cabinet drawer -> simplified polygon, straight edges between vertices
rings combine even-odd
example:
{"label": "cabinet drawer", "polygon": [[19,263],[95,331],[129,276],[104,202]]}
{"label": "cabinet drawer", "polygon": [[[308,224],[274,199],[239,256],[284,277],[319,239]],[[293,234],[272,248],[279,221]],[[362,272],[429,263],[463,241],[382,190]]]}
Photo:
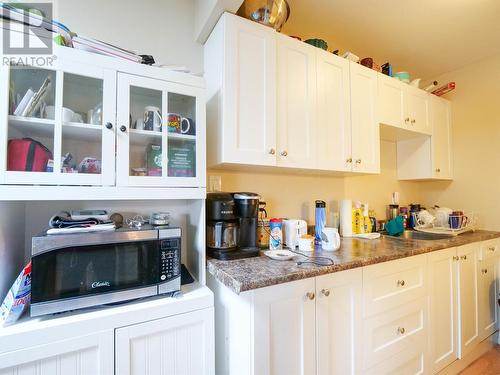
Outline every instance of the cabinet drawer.
{"label": "cabinet drawer", "polygon": [[371,316],[390,309],[400,306],[424,296],[426,292],[426,255],[426,254],[383,263],[367,267],[363,271],[363,292],[364,314],[365,317]]}
{"label": "cabinet drawer", "polygon": [[486,260],[491,258],[498,257],[500,256],[500,240],[498,239],[492,239],[494,240],[483,241],[481,244],[479,256],[479,260]]}
{"label": "cabinet drawer", "polygon": [[364,372],[365,375],[394,375],[407,374],[409,375],[424,374],[424,354],[423,350],[409,349],[399,353],[395,356],[369,369]]}
{"label": "cabinet drawer", "polygon": [[419,350],[424,350],[425,346],[425,332],[427,328],[427,299],[424,297],[392,310],[365,320],[363,330],[364,343],[363,356],[363,368],[367,369],[378,364],[382,363],[391,357],[406,349]]}

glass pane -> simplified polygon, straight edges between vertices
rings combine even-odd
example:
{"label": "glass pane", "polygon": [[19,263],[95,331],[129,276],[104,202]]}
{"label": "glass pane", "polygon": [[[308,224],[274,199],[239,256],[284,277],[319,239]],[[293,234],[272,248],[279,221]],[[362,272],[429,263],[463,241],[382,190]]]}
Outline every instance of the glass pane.
{"label": "glass pane", "polygon": [[10,72],[9,93],[8,144],[7,170],[14,171],[53,172],[54,131],[54,110],[56,78],[56,72],[43,69],[20,67],[12,67]]}
{"label": "glass pane", "polygon": [[168,107],[169,111],[166,121],[168,129],[168,177],[196,177],[196,97],[172,93],[168,93]]}
{"label": "glass pane", "polygon": [[135,86],[131,86],[130,91],[130,112],[129,116],[130,126],[130,143],[129,152],[130,176],[162,176],[162,116],[161,112],[162,104],[162,92],[158,90],[154,90]]}
{"label": "glass pane", "polygon": [[64,75],[62,121],[62,148],[61,173],[80,173],[101,174],[102,146],[102,125],[103,81],[99,79],[66,73]]}
{"label": "glass pane", "polygon": [[103,84],[103,80],[74,74],[64,73],[63,100],[62,122],[68,122],[85,123],[97,125],[102,125]]}

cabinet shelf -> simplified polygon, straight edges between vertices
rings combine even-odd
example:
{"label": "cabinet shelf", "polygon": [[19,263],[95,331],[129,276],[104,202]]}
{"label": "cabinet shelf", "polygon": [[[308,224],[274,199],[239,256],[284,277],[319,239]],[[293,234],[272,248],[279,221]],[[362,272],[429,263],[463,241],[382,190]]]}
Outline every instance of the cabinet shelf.
{"label": "cabinet shelf", "polygon": [[[130,129],[130,140],[131,144],[136,145],[142,145],[152,143],[157,143],[161,142],[161,138],[163,134],[162,132],[146,130]],[[190,135],[174,133],[167,133],[168,139],[174,139],[192,141],[196,140],[196,135]]]}
{"label": "cabinet shelf", "polygon": [[30,137],[48,137],[52,138],[54,134],[54,120],[48,119],[44,119],[28,117],[9,115],[8,119],[9,123],[9,127],[13,127],[17,129],[23,136]]}
{"label": "cabinet shelf", "polygon": [[196,137],[195,135],[191,135],[174,133],[168,133],[168,138],[185,140],[189,140],[193,141],[197,138]]}
{"label": "cabinet shelf", "polygon": [[99,141],[102,136],[102,126],[100,125],[81,123],[67,122],[63,123],[62,130],[62,135],[63,139],[66,138],[74,139],[84,141]]}

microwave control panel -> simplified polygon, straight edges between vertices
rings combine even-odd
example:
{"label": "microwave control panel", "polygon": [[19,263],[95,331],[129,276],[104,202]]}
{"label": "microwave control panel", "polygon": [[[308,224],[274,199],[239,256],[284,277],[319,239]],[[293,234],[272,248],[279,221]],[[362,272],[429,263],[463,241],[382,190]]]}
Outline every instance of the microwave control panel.
{"label": "microwave control panel", "polygon": [[181,270],[181,238],[170,238],[168,239],[162,239],[160,242],[160,273],[159,277],[161,282],[165,282],[180,276]]}

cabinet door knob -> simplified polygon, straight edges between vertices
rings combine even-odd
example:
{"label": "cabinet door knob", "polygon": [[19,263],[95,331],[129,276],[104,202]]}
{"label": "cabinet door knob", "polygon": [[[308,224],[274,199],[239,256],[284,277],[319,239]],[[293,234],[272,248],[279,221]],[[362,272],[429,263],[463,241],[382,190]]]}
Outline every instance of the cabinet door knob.
{"label": "cabinet door knob", "polygon": [[467,260],[467,256],[465,255],[464,255],[460,257],[462,260]]}
{"label": "cabinet door knob", "polygon": [[398,286],[404,286],[405,285],[405,281],[403,280],[398,280],[397,283]]}
{"label": "cabinet door knob", "polygon": [[122,125],[120,128],[121,133],[122,132],[126,132],[127,129],[126,126]]}
{"label": "cabinet door knob", "polygon": [[488,270],[487,269],[483,269],[480,271],[484,274],[487,274]]}
{"label": "cabinet door knob", "polygon": [[314,300],[315,296],[315,293],[313,292],[308,292],[307,294],[306,292],[306,297],[310,300]]}
{"label": "cabinet door knob", "polygon": [[328,297],[330,294],[330,293],[329,289],[322,289],[321,292],[324,296]]}
{"label": "cabinet door knob", "polygon": [[111,129],[113,128],[113,124],[111,122],[107,122],[105,125],[107,129]]}
{"label": "cabinet door knob", "polygon": [[407,123],[411,120],[408,118],[409,117],[405,118],[404,122],[405,120],[405,123]]}
{"label": "cabinet door knob", "polygon": [[281,152],[281,156],[286,157],[288,154],[286,150],[285,150]]}
{"label": "cabinet door knob", "polygon": [[415,124],[416,122],[415,118],[414,120],[413,118],[411,121],[411,124]]}
{"label": "cabinet door knob", "polygon": [[358,159],[354,162],[357,164],[361,164],[362,160],[360,159]]}
{"label": "cabinet door knob", "polygon": [[397,331],[398,331],[399,334],[405,334],[406,331],[404,327],[398,327]]}
{"label": "cabinet door knob", "polygon": [[346,158],[346,163],[352,163],[353,159],[352,158],[348,158],[347,160]]}
{"label": "cabinet door knob", "polygon": [[276,149],[272,148],[269,150],[269,154],[274,155],[275,155],[275,150]]}
{"label": "cabinet door knob", "polygon": [[493,253],[496,249],[496,247],[494,246],[492,246],[488,248],[490,252],[491,250]]}
{"label": "cabinet door knob", "polygon": [[438,174],[439,173],[441,172],[440,168],[436,168],[435,170]]}
{"label": "cabinet door knob", "polygon": [[453,258],[452,259],[456,261],[460,260],[459,259],[459,257],[457,256],[453,256]]}

